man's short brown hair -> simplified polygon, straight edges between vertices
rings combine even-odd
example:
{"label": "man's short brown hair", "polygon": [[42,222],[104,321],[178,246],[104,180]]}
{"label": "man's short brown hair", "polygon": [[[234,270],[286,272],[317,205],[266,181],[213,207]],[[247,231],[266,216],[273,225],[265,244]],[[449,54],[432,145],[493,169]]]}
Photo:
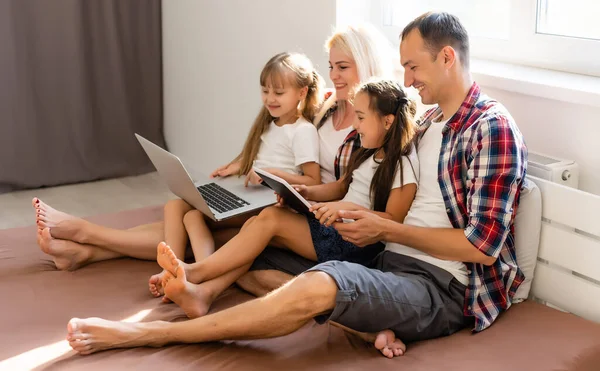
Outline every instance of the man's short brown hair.
{"label": "man's short brown hair", "polygon": [[435,58],[436,54],[445,46],[450,46],[457,50],[463,66],[467,69],[469,68],[469,38],[466,30],[458,18],[455,16],[445,12],[428,12],[416,18],[407,25],[402,32],[401,39],[404,39],[413,29],[418,29],[423,39],[426,46]]}

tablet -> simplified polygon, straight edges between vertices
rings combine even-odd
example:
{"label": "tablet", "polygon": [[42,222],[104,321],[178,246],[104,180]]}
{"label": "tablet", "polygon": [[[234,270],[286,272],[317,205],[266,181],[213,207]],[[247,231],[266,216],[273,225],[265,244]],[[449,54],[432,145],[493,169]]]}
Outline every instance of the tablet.
{"label": "tablet", "polygon": [[292,187],[287,181],[259,168],[252,167],[256,174],[260,176],[264,183],[281,196],[285,201],[286,205],[300,213],[314,217],[313,213],[309,211],[311,204]]}

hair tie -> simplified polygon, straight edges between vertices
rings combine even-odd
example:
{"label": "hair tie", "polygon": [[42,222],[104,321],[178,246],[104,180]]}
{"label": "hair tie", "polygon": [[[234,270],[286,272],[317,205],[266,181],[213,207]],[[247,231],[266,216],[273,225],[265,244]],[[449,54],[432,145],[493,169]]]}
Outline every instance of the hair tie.
{"label": "hair tie", "polygon": [[402,107],[409,103],[409,99],[405,96],[401,97],[398,97],[397,101],[398,103],[396,110],[397,113]]}

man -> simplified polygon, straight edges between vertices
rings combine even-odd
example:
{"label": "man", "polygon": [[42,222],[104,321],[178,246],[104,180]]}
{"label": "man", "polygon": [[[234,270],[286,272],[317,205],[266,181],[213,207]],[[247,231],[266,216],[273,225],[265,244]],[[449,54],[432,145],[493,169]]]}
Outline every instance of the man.
{"label": "man", "polygon": [[[405,69],[405,85],[416,88],[425,104],[438,104],[420,120],[417,146],[420,165],[419,189],[403,225],[364,212],[345,212],[344,218],[355,219],[354,223],[338,223],[336,228],[348,240],[361,246],[380,240],[388,241],[385,251],[377,257],[370,268],[351,263],[334,261],[316,265],[268,295],[219,312],[182,323],[153,322],[149,323],[123,323],[92,319],[72,319],[68,326],[71,347],[83,354],[111,348],[151,345],[156,346],[172,342],[202,342],[229,339],[247,339],[280,336],[294,331],[313,318],[320,322],[334,321],[358,331],[373,332],[391,329],[396,336],[409,341],[423,340],[451,334],[473,323],[475,332],[490,326],[500,313],[510,307],[512,298],[523,278],[515,259],[513,222],[524,177],[527,151],[520,132],[504,107],[480,93],[479,86],[472,81],[469,71],[469,45],[467,33],[457,18],[446,13],[427,13],[417,18],[404,29],[400,48],[401,61]],[[388,356],[400,354],[392,334],[375,346]],[[185,280],[185,272],[179,267],[175,279]]]}

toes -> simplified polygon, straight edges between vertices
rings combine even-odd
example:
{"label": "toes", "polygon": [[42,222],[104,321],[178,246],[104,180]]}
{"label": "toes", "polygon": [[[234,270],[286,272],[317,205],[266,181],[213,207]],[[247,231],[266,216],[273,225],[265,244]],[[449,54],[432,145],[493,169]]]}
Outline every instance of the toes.
{"label": "toes", "polygon": [[78,318],[73,318],[68,322],[67,326],[68,334],[69,335],[73,334],[80,330],[81,327],[79,323],[80,319]]}
{"label": "toes", "polygon": [[42,229],[42,238],[45,240],[51,240],[52,238],[50,231],[50,228],[46,227]]}
{"label": "toes", "polygon": [[76,332],[69,333],[67,337],[67,340],[70,341],[77,341],[82,342],[89,339],[89,334],[78,332],[80,331],[74,331]]}

